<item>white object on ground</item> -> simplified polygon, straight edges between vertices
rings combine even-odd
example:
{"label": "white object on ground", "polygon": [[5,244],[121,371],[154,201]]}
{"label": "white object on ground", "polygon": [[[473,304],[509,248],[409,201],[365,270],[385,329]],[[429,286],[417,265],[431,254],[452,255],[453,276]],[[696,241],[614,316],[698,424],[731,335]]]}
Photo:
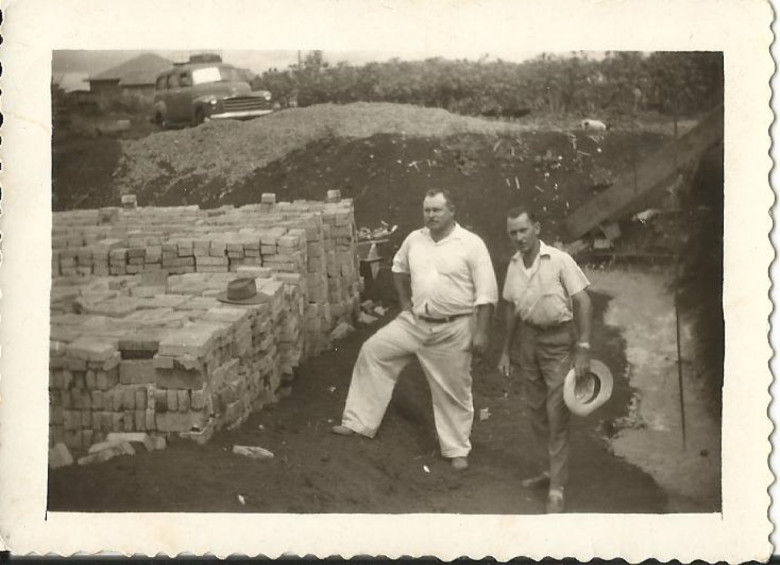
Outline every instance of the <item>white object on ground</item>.
{"label": "white object on ground", "polygon": [[255,446],[250,446],[234,445],[232,450],[234,454],[241,455],[256,459],[270,459],[274,458],[274,454],[270,451],[261,447]]}
{"label": "white object on ground", "polygon": [[330,334],[331,339],[336,340],[342,339],[354,331],[354,327],[349,324],[345,322],[341,322]]}
{"label": "white object on ground", "polygon": [[73,465],[74,460],[70,452],[65,444],[60,441],[49,450],[49,466],[53,469],[65,466]]}
{"label": "white object on ground", "polygon": [[581,121],[581,127],[586,130],[601,131],[605,131],[608,129],[605,123],[599,120],[590,119],[586,119]]}

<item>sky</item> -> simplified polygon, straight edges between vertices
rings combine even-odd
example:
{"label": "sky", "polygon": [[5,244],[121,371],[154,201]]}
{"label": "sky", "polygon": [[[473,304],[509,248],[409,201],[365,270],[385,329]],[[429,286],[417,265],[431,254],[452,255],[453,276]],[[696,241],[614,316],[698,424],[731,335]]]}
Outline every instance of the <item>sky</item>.
{"label": "sky", "polygon": [[[186,60],[190,51],[154,50],[120,50],[59,50],[53,52],[52,70],[54,74],[69,72],[85,72],[91,75],[97,74],[145,52],[152,52],[169,59]],[[326,51],[322,52],[325,60],[332,64],[343,61],[355,65],[360,65],[373,61],[384,61],[394,58],[406,60],[420,60],[433,57],[476,60],[486,56],[491,60],[500,59],[513,62],[520,62],[537,56],[540,52],[518,51],[511,51],[500,53],[481,53],[473,50],[453,51]],[[298,51],[292,50],[259,51],[241,50],[216,50],[221,54],[224,61],[239,67],[247,68],[256,73],[261,74],[271,68],[284,69],[297,62]],[[208,49],[203,51],[215,52]]]}

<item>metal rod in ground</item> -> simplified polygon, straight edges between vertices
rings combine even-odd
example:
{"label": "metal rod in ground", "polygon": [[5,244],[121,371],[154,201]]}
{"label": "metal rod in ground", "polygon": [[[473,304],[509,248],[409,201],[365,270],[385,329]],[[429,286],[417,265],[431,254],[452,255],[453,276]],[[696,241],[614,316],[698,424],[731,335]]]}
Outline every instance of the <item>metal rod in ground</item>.
{"label": "metal rod in ground", "polygon": [[[679,298],[682,270],[681,260],[682,256],[682,230],[680,218],[682,205],[681,192],[686,177],[679,171],[676,154],[674,158],[675,171],[678,176],[674,189],[675,211],[676,259],[675,264],[674,299],[676,335],[677,363],[681,421],[681,426],[683,450],[687,450],[686,429],[684,399],[684,387],[682,361]],[[677,100],[676,95],[673,99],[674,136],[675,142],[678,138],[677,111]]]}
{"label": "metal rod in ground", "polygon": [[678,305],[678,290],[675,288],[675,311],[676,331],[677,353],[678,382],[679,390],[681,421],[681,423],[683,449],[687,450],[686,431],[686,424],[684,403],[683,370],[682,366],[681,343],[680,313]]}

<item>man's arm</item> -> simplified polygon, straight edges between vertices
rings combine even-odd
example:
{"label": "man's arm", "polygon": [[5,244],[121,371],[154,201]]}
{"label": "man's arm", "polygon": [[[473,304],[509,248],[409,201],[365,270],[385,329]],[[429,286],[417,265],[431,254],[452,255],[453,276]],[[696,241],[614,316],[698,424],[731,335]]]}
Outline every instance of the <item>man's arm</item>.
{"label": "man's arm", "polygon": [[578,328],[579,338],[575,351],[574,364],[577,376],[581,377],[589,370],[590,360],[590,343],[592,312],[592,305],[587,290],[583,290],[571,296],[574,312],[575,320]]}
{"label": "man's arm", "polygon": [[411,276],[407,273],[393,272],[393,281],[399,300],[400,305],[402,310],[407,310],[412,311],[411,290]]}
{"label": "man's arm", "polygon": [[498,370],[505,376],[509,376],[511,370],[510,351],[517,325],[517,319],[513,303],[504,300],[503,303],[505,326],[504,338],[498,366]]}
{"label": "man's arm", "polygon": [[476,326],[472,341],[472,352],[479,355],[486,354],[488,347],[488,335],[493,309],[493,305],[489,303],[487,304],[480,304],[476,306]]}
{"label": "man's arm", "polygon": [[498,300],[498,294],[496,278],[489,252],[483,240],[477,238],[476,243],[472,247],[467,260],[470,269],[475,291],[475,298],[476,326],[472,339],[472,352],[479,355],[484,355],[488,351],[489,333],[494,306]]}

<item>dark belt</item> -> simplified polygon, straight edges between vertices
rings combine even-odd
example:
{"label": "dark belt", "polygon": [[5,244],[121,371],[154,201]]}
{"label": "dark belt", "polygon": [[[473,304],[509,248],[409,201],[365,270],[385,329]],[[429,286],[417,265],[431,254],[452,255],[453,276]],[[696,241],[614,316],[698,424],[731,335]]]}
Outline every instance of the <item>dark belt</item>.
{"label": "dark belt", "polygon": [[541,325],[532,323],[525,321],[521,321],[522,325],[540,333],[545,332],[553,332],[564,328],[573,324],[572,320],[567,321],[548,325]]}
{"label": "dark belt", "polygon": [[436,324],[441,323],[447,323],[452,322],[459,318],[467,316],[472,316],[472,312],[467,314],[462,314],[444,317],[445,318],[433,318],[425,316],[419,315],[416,317],[422,320],[427,322]]}

